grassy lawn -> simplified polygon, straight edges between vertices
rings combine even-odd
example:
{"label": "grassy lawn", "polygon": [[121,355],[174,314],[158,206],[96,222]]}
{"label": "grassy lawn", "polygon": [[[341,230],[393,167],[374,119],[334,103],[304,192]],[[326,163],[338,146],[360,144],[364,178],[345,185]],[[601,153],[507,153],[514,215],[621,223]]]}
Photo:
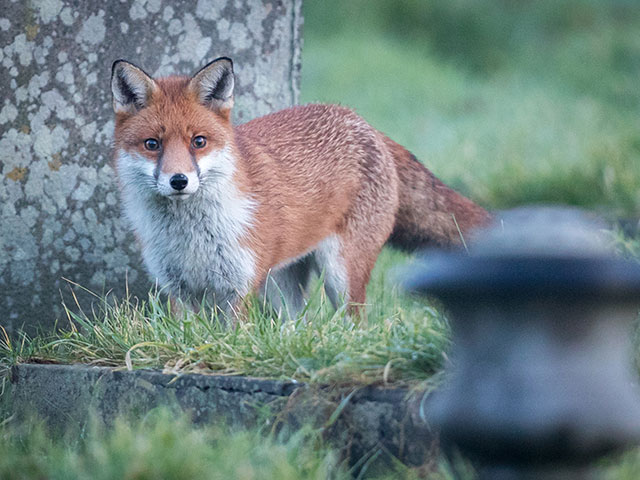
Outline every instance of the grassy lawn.
{"label": "grassy lawn", "polygon": [[598,209],[616,215],[637,215],[640,211],[640,92],[637,81],[640,77],[640,5],[626,0],[601,1],[582,0],[523,2],[458,0],[427,2],[400,0],[393,2],[363,0],[306,2],[305,46],[303,59],[302,96],[303,102],[333,102],[349,105],[376,127],[413,151],[434,173],[489,208],[504,208],[532,202],[558,202]]}
{"label": "grassy lawn", "polygon": [[[637,217],[640,211],[640,6],[633,0],[542,0],[535,2],[496,0],[383,1],[379,0],[305,1],[302,101],[340,103],[351,107],[380,130],[407,147],[442,179],[488,208],[511,207],[526,203],[553,202],[577,205],[616,217]],[[105,301],[93,312],[82,312],[69,304],[68,319],[60,319],[60,333],[11,343],[0,331],[0,368],[33,358],[134,368],[156,367],[176,372],[212,372],[320,382],[422,386],[437,383],[449,343],[447,320],[430,303],[404,295],[391,279],[393,268],[409,260],[406,256],[386,249],[379,259],[368,289],[368,324],[352,325],[341,311],[331,309],[318,282],[314,288],[303,320],[283,323],[261,307],[260,298],[252,298],[247,317],[234,331],[221,327],[208,311],[172,316],[165,300],[154,292],[144,300],[120,299]],[[121,422],[108,432],[93,426],[81,440],[52,439],[36,421],[21,424],[0,415],[0,478],[215,478],[278,479],[349,478],[349,469],[309,431],[287,440],[257,432],[230,432],[218,427],[195,428],[162,412],[136,425]],[[640,470],[640,453],[634,451],[601,472],[604,479],[636,479]],[[628,256],[640,258],[640,241],[616,236],[618,247]],[[418,472],[400,469],[392,478],[414,478]],[[427,478],[452,478],[444,466]]]}
{"label": "grassy lawn", "polygon": [[390,278],[389,269],[405,257],[390,251],[380,257],[369,286],[368,322],[355,325],[346,316],[344,309],[333,310],[318,281],[313,289],[304,317],[297,320],[284,322],[264,308],[259,298],[251,299],[246,318],[234,329],[227,328],[214,317],[210,308],[204,308],[200,314],[188,311],[178,318],[171,314],[168,303],[161,295],[151,293],[146,301],[118,300],[100,299],[102,306],[88,315],[73,306],[67,309],[69,322],[62,323],[60,332],[14,342],[0,340],[0,362],[13,363],[38,359],[69,363],[77,362],[134,368],[151,367],[183,372],[193,371],[238,374],[312,382],[335,382],[408,384],[429,380],[441,367],[448,342],[448,329],[446,321],[438,311],[423,301],[403,295]]}
{"label": "grassy lawn", "polygon": [[[310,431],[302,431],[288,439],[282,439],[256,431],[232,432],[225,428],[212,426],[194,428],[187,418],[178,416],[169,411],[158,410],[137,422],[118,420],[112,429],[107,430],[95,423],[89,426],[82,437],[70,438],[52,438],[42,424],[34,421],[20,424],[10,421],[0,424],[0,449],[2,456],[0,463],[0,478],[17,480],[28,479],[68,480],[92,478],[96,480],[135,479],[205,479],[220,480],[237,479],[292,480],[296,479],[323,480],[330,478],[338,480],[351,478],[349,470],[331,451],[321,445]],[[396,474],[409,478],[408,472],[400,472]]]}

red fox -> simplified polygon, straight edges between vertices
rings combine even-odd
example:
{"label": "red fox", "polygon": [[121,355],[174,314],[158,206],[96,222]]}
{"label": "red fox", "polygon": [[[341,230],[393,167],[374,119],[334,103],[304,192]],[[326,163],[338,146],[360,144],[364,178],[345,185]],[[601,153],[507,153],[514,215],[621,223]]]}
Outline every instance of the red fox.
{"label": "red fox", "polygon": [[378,255],[386,243],[408,250],[431,246],[448,247],[459,244],[461,236],[490,220],[487,211],[443,184],[408,151],[381,133],[352,111],[340,106],[319,104],[293,107],[235,126],[230,122],[234,87],[233,62],[225,56],[208,63],[192,77],[175,76],[154,79],[135,65],[119,59],[113,65],[111,82],[115,120],[115,166],[122,194],[124,214],[140,243],[147,270],[170,295],[197,301],[208,297],[224,311],[232,311],[249,291],[262,291],[277,309],[285,308],[292,317],[304,307],[304,292],[312,272],[324,272],[325,292],[335,307],[346,302],[353,311],[365,302],[366,286]]}

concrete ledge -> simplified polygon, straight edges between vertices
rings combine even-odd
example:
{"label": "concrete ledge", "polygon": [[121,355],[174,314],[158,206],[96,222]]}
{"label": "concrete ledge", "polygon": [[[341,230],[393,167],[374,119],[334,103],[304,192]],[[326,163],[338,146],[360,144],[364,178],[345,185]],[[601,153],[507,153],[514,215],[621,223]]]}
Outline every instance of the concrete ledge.
{"label": "concrete ledge", "polygon": [[[83,428],[91,412],[108,425],[117,415],[141,416],[157,406],[176,407],[190,414],[195,422],[225,421],[232,425],[251,427],[275,423],[276,428],[294,430],[307,423],[324,428],[326,437],[354,462],[380,449],[411,465],[420,465],[428,461],[436,447],[435,438],[418,414],[425,395],[412,394],[403,388],[314,386],[288,381],[265,380],[245,377],[193,374],[176,376],[148,370],[126,371],[82,365],[58,365],[22,364],[12,368],[9,404],[17,415],[34,412],[41,416],[55,429]],[[340,413],[335,421],[328,422],[339,408]]]}

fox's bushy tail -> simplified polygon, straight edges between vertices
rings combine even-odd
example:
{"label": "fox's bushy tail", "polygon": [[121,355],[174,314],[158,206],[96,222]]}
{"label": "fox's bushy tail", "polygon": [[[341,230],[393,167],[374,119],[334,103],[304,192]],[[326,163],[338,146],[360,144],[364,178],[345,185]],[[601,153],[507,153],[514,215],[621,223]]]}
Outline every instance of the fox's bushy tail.
{"label": "fox's bushy tail", "polygon": [[432,247],[449,248],[460,245],[469,232],[488,223],[492,218],[487,211],[470,200],[447,186],[437,178],[408,151],[403,147],[387,138],[387,145],[395,160],[399,181],[399,206],[396,214],[394,227],[388,242],[394,247],[409,251]]}

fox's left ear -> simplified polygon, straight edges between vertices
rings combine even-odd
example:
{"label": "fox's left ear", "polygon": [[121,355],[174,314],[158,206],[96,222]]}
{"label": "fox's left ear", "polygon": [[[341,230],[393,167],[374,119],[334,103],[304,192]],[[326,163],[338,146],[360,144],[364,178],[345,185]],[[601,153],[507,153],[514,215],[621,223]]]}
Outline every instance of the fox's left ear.
{"label": "fox's left ear", "polygon": [[233,104],[234,76],[233,69],[233,63],[231,59],[226,57],[221,57],[208,64],[195,74],[190,81],[189,86],[202,104],[216,112],[228,116]]}

